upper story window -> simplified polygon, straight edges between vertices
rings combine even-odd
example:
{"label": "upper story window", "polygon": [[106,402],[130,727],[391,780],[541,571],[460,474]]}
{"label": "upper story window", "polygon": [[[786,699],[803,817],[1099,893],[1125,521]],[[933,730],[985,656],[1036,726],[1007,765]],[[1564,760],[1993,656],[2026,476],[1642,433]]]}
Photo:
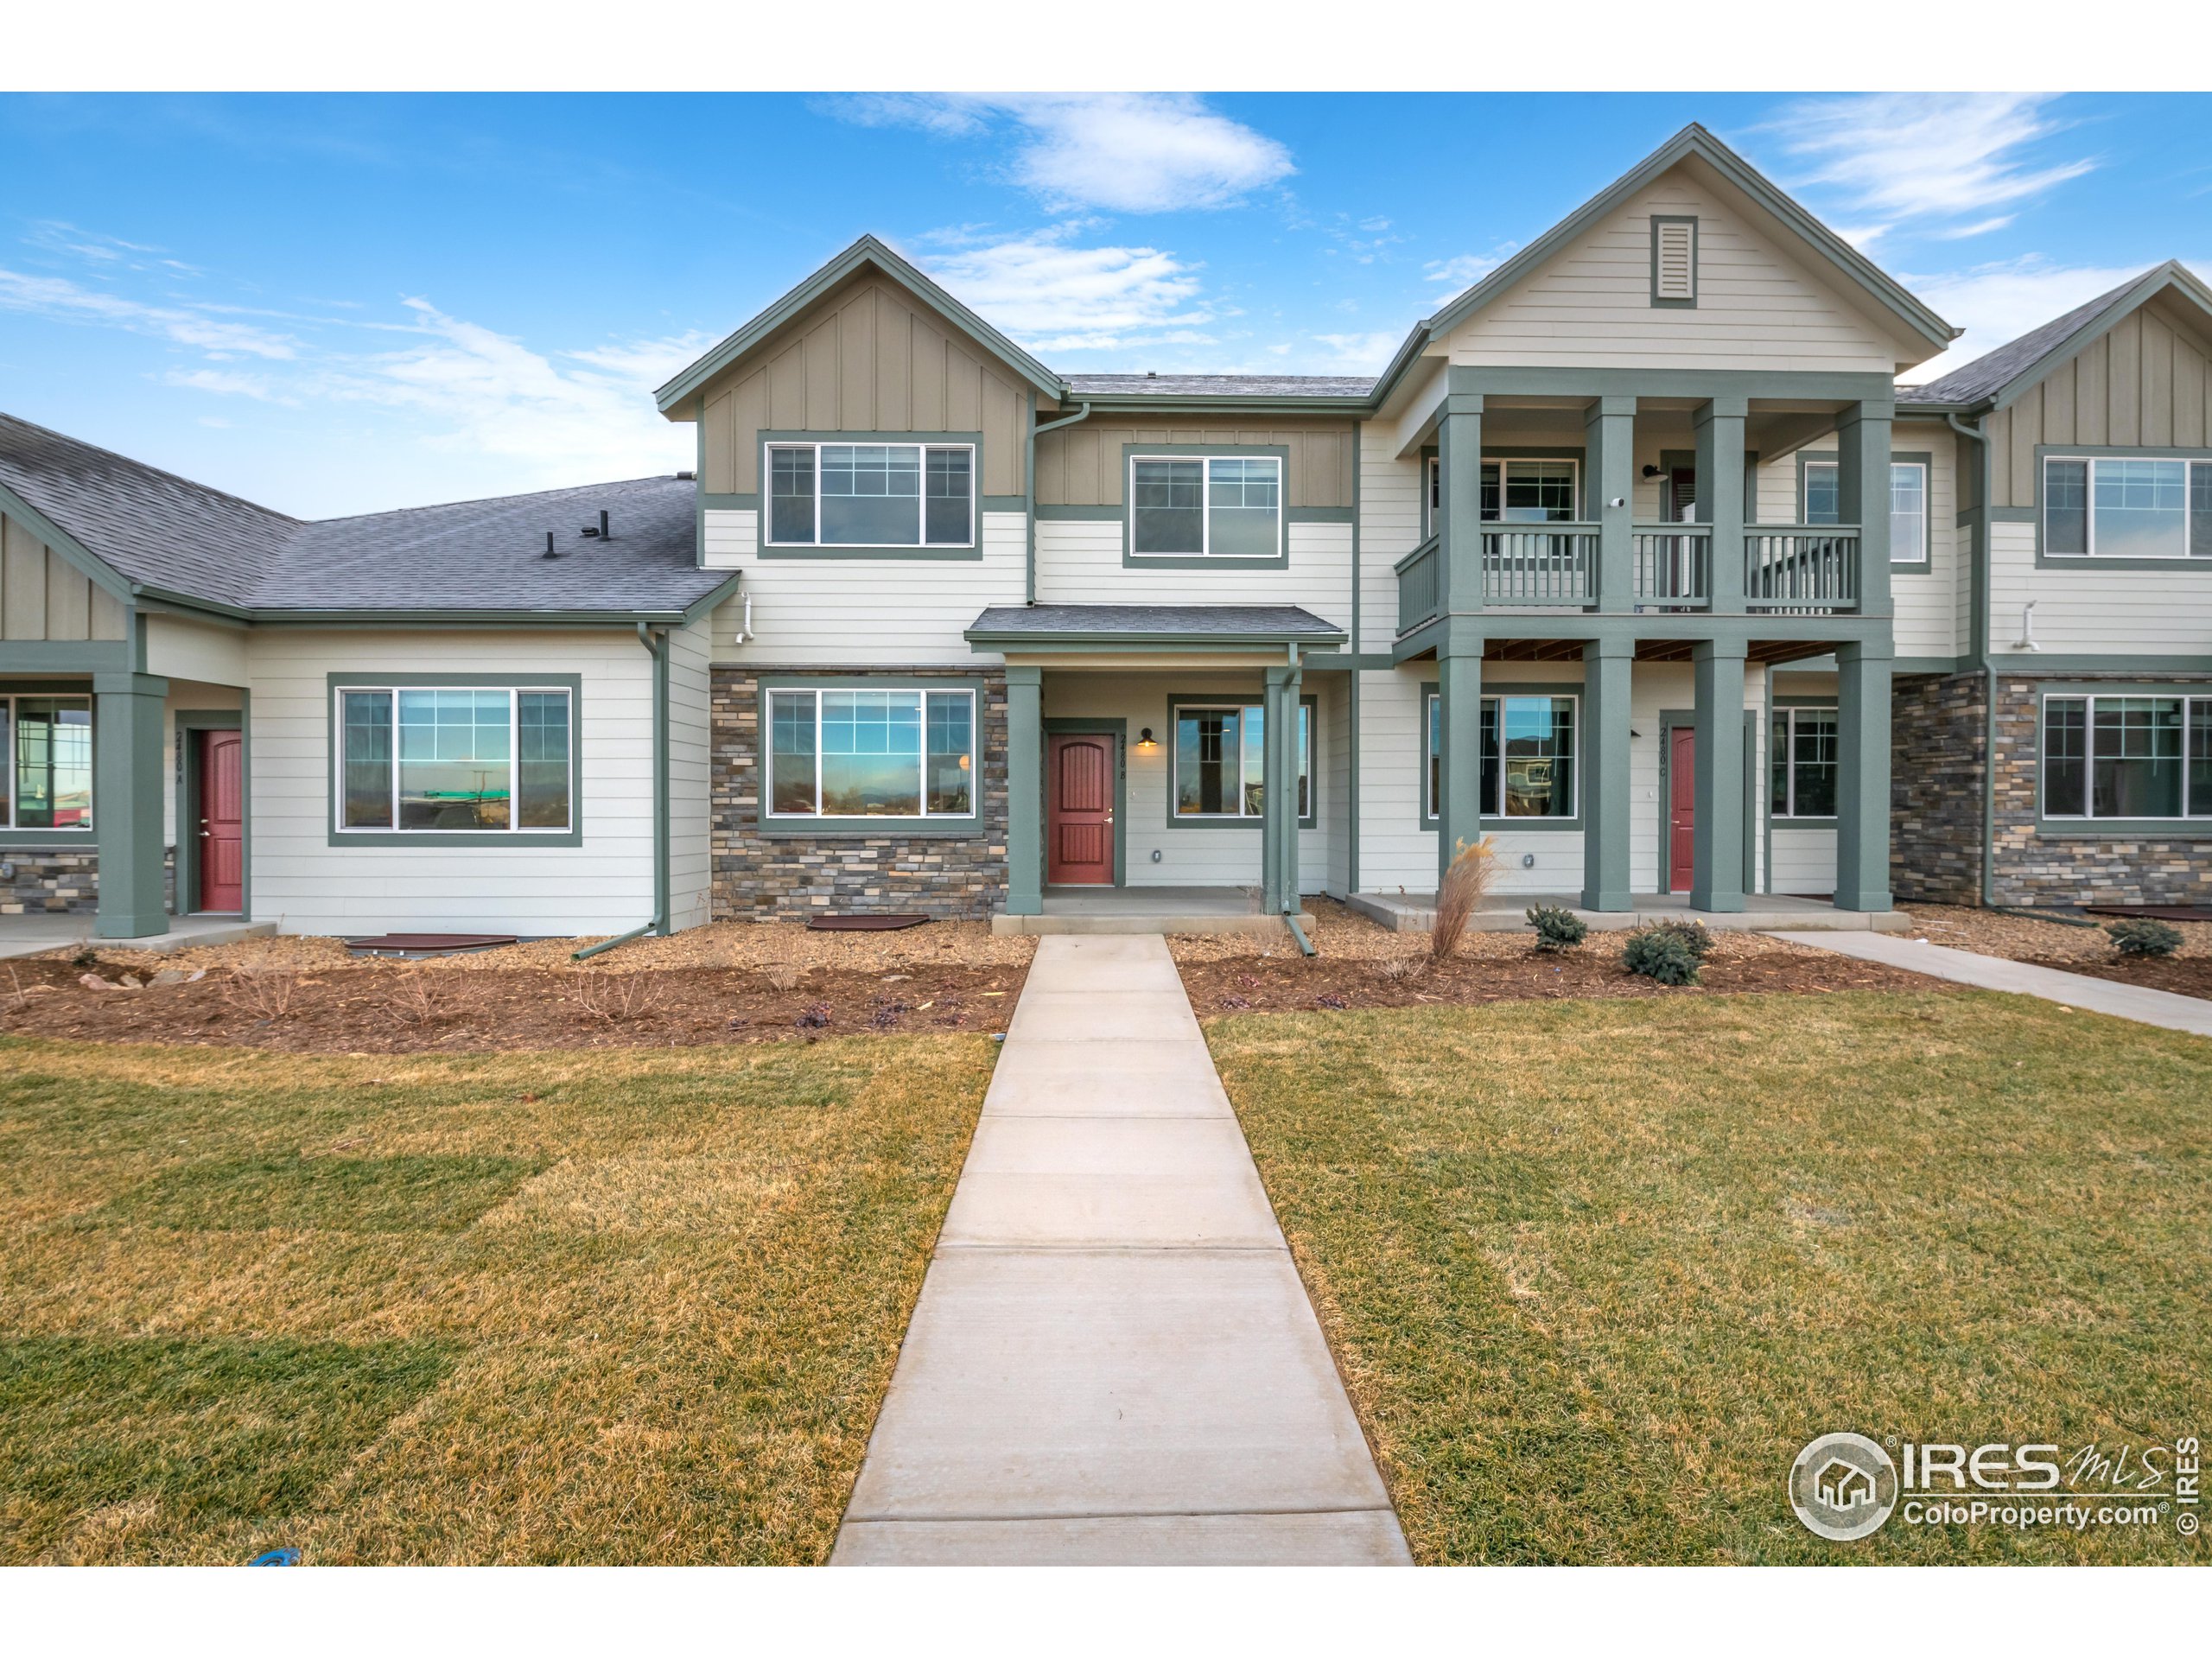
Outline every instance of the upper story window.
{"label": "upper story window", "polygon": [[[1479,485],[1480,516],[1484,522],[1528,523],[1570,522],[1575,520],[1579,497],[1580,462],[1573,458],[1545,459],[1489,460],[1482,463]],[[1427,461],[1428,528],[1433,533],[1440,520],[1440,460],[1432,455]]]}
{"label": "upper story window", "polygon": [[2046,555],[2139,558],[2212,557],[2212,461],[2125,457],[2051,457],[2044,460],[2043,480],[2044,550]]}
{"label": "upper story window", "polygon": [[767,543],[781,546],[965,547],[975,545],[974,445],[927,443],[775,443],[767,446],[769,483]]}
{"label": "upper story window", "polygon": [[338,830],[410,832],[566,832],[573,827],[574,760],[572,695],[566,688],[348,687],[336,692],[341,752]]}
{"label": "upper story window", "polygon": [[1129,486],[1131,551],[1134,556],[1268,558],[1278,557],[1282,546],[1282,461],[1278,456],[1131,456]]}
{"label": "upper story window", "polygon": [[967,817],[975,817],[976,693],[972,690],[776,689],[767,691],[770,763],[768,813],[778,818]]}
{"label": "upper story window", "polygon": [[0,829],[89,830],[92,827],[92,712],[89,696],[0,696]]}
{"label": "upper story window", "polygon": [[[1892,461],[1891,467],[1891,558],[1893,564],[1925,564],[1929,558],[1929,464],[1920,461]],[[1839,463],[1833,459],[1807,460],[1803,465],[1802,524],[1830,524],[1841,523]]]}

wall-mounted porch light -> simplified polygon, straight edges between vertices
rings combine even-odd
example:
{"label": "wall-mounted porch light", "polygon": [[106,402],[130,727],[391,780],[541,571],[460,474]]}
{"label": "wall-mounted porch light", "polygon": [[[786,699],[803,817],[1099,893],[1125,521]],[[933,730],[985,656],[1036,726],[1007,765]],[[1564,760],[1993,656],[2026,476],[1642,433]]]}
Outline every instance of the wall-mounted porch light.
{"label": "wall-mounted porch light", "polygon": [[1135,748],[1137,753],[1147,754],[1155,752],[1159,746],[1154,738],[1151,728],[1141,728]]}

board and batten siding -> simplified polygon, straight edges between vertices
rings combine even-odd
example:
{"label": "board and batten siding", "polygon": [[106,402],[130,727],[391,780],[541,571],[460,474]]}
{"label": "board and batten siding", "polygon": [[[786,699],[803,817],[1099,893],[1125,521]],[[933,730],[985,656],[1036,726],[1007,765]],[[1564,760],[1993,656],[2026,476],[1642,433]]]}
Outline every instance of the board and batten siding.
{"label": "board and batten siding", "polygon": [[[251,831],[252,837],[251,916],[289,933],[337,934],[397,930],[507,931],[527,935],[608,935],[644,924],[654,912],[652,659],[629,630],[415,632],[269,628],[251,634]],[[519,835],[486,835],[484,848],[410,845],[397,835],[390,846],[330,846],[330,696],[326,677],[332,672],[366,674],[580,675],[582,842],[575,846],[534,845]]]}
{"label": "board and batten siding", "polygon": [[[963,636],[988,606],[1023,604],[1027,585],[1026,518],[1017,512],[981,514],[981,559],[760,557],[758,542],[759,515],[751,510],[709,510],[706,514],[705,562],[709,568],[743,570],[741,589],[713,613],[712,661],[718,664],[882,666],[960,664],[998,660],[997,652],[977,652]],[[750,597],[753,637],[738,641]]]}
{"label": "board and batten siding", "polygon": [[1218,447],[1279,446],[1288,450],[1284,499],[1290,508],[1350,508],[1353,501],[1352,427],[1349,422],[1282,421],[1243,426],[1208,421],[1134,423],[1098,416],[1078,425],[1041,435],[1037,441],[1038,503],[1042,506],[1121,506],[1124,498],[1124,446],[1150,444]]}
{"label": "board and batten siding", "polygon": [[711,690],[710,685],[711,620],[669,632],[669,694],[670,880],[669,923],[672,931],[702,925],[711,920]]}
{"label": "board and batten siding", "polygon": [[[1818,278],[1753,223],[1722,185],[1701,181],[1685,163],[1659,178],[1458,328],[1449,342],[1454,364],[1625,368],[1747,369],[1892,373],[1900,360],[1899,346],[1840,293],[1833,279]],[[1650,293],[1650,219],[1655,215],[1694,215],[1698,220],[1698,293],[1694,308],[1653,306]]]}
{"label": "board and batten siding", "polygon": [[46,546],[26,524],[0,513],[0,639],[13,641],[89,642],[120,640],[125,637],[126,620],[124,602],[86,576],[59,553]]}
{"label": "board and batten siding", "polygon": [[1042,603],[1140,604],[1296,604],[1348,632],[1351,621],[1352,581],[1352,526],[1348,524],[1292,522],[1287,525],[1287,568],[1267,564],[1255,569],[1232,559],[1218,560],[1218,569],[1153,569],[1123,563],[1124,528],[1119,520],[1044,519],[1037,524],[1037,594]]}
{"label": "board and batten siding", "polygon": [[1029,388],[894,283],[872,274],[856,279],[826,297],[703,389],[703,488],[709,494],[757,494],[760,489],[759,432],[976,432],[983,436],[982,494],[994,496],[1022,495]]}
{"label": "board and batten siding", "polygon": [[2038,506],[2037,446],[2129,447],[2196,448],[2212,446],[2212,363],[2203,345],[2161,315],[2156,301],[2127,315],[2005,408],[1991,412],[1984,421],[1991,442],[1992,499],[1999,507],[2031,508]]}

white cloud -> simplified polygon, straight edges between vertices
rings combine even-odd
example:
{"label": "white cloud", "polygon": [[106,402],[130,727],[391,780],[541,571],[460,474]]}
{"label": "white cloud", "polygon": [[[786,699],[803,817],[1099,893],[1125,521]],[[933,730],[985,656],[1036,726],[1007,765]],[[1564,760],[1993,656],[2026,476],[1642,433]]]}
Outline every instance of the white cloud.
{"label": "white cloud", "polygon": [[1318,334],[1313,338],[1328,351],[1325,359],[1313,362],[1310,372],[1354,374],[1380,372],[1402,342],[1404,335],[1385,332]]}
{"label": "white cloud", "polygon": [[923,257],[925,266],[964,302],[1028,347],[1038,352],[1109,350],[1159,343],[1211,344],[1204,329],[1216,320],[1217,309],[1204,301],[1197,270],[1168,251],[1144,245],[1079,246],[1073,241],[1081,226],[1065,226],[994,240],[971,240],[968,232],[942,232],[939,238],[956,244],[949,251]]}
{"label": "white cloud", "polygon": [[[1990,264],[1953,273],[1906,277],[1908,286],[1946,320],[1967,331],[1941,357],[1910,372],[1906,378],[1916,383],[1937,378],[2143,274],[2152,262],[2133,266],[2068,266],[2055,264],[2039,255]],[[2196,273],[2212,281],[2212,258],[2187,261]]]}
{"label": "white cloud", "polygon": [[1802,166],[1799,183],[1833,187],[1852,212],[1869,220],[1848,238],[1862,246],[1910,223],[1979,216],[1980,223],[1950,232],[1962,237],[2000,227],[1990,209],[2024,200],[2090,170],[2096,163],[2086,157],[2036,162],[2022,153],[2065,127],[2047,112],[2053,95],[1999,93],[1927,94],[1899,92],[1808,99],[1788,106],[1768,125]]}
{"label": "white cloud", "polygon": [[1090,209],[1124,213],[1154,213],[1224,207],[1295,171],[1289,151],[1279,143],[1213,110],[1197,96],[1178,93],[990,94],[874,95],[825,100],[820,107],[840,118],[867,125],[905,125],[947,139],[995,139],[1013,145],[1002,174],[1007,181],[1033,191],[1053,213]]}
{"label": "white cloud", "polygon": [[1424,266],[1425,281],[1448,284],[1455,294],[1473,283],[1503,263],[1503,257],[1464,254],[1448,259],[1429,262]]}
{"label": "white cloud", "polygon": [[294,338],[245,324],[216,321],[195,309],[148,302],[86,287],[67,277],[37,275],[0,268],[0,308],[28,312],[65,321],[107,325],[162,339],[218,357],[252,356],[275,360],[296,356],[299,346]]}

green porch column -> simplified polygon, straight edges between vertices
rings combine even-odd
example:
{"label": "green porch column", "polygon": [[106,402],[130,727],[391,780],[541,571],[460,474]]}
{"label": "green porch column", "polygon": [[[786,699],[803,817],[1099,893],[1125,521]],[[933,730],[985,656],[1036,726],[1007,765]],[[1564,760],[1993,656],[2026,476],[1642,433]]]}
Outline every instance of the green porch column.
{"label": "green porch column", "polygon": [[1890,872],[1891,741],[1891,648],[1886,642],[1840,645],[1837,650],[1839,720],[1836,874],[1834,903],[1840,910],[1882,912],[1893,908]]}
{"label": "green porch column", "polygon": [[1890,533],[1892,404],[1862,401],[1844,410],[1838,419],[1839,521],[1859,525],[1858,611],[1862,615],[1887,617],[1892,614]]}
{"label": "green porch column", "polygon": [[164,785],[164,709],[169,682],[160,677],[129,671],[95,675],[93,822],[99,852],[98,911],[93,931],[101,938],[125,939],[163,934],[168,922],[165,888]]}
{"label": "green porch column", "polygon": [[1739,640],[1700,642],[1694,647],[1695,753],[1694,857],[1690,904],[1694,908],[1719,912],[1739,912],[1745,909],[1744,754],[1745,644]]}
{"label": "green porch column", "polygon": [[1592,640],[1585,645],[1583,802],[1585,873],[1581,899],[1584,909],[1624,912],[1632,908],[1630,882],[1630,843],[1632,808],[1630,784],[1630,702],[1634,642],[1625,639]]}
{"label": "green porch column", "polygon": [[1044,857],[1041,669],[1034,666],[1009,666],[1006,671],[1007,704],[1007,850],[1008,871],[1006,913],[1012,915],[1041,914]]}
{"label": "green porch column", "polygon": [[1441,780],[1439,822],[1439,882],[1460,846],[1475,844],[1480,837],[1481,793],[1480,728],[1483,641],[1465,620],[1450,619],[1437,658],[1441,725],[1440,741]]}
{"label": "green porch column", "polygon": [[1637,399],[1630,396],[1605,395],[1589,404],[1586,422],[1586,467],[1585,518],[1599,524],[1597,600],[1602,611],[1627,612],[1634,607],[1632,505],[1634,481],[1633,430]]}
{"label": "green porch column", "polygon": [[1745,611],[1744,541],[1745,449],[1747,400],[1739,395],[1712,399],[1700,406],[1694,416],[1697,521],[1711,525],[1711,612],[1715,614],[1740,614]]}
{"label": "green porch column", "polygon": [[1440,423],[1440,500],[1436,527],[1439,538],[1440,598],[1442,614],[1481,610],[1484,591],[1481,539],[1481,462],[1484,399],[1479,393],[1447,394],[1445,414]]}
{"label": "green porch column", "polygon": [[1262,896],[1264,907],[1272,914],[1299,914],[1297,777],[1299,757],[1297,727],[1302,677],[1299,665],[1288,664],[1267,668],[1263,709],[1264,743],[1262,812]]}

